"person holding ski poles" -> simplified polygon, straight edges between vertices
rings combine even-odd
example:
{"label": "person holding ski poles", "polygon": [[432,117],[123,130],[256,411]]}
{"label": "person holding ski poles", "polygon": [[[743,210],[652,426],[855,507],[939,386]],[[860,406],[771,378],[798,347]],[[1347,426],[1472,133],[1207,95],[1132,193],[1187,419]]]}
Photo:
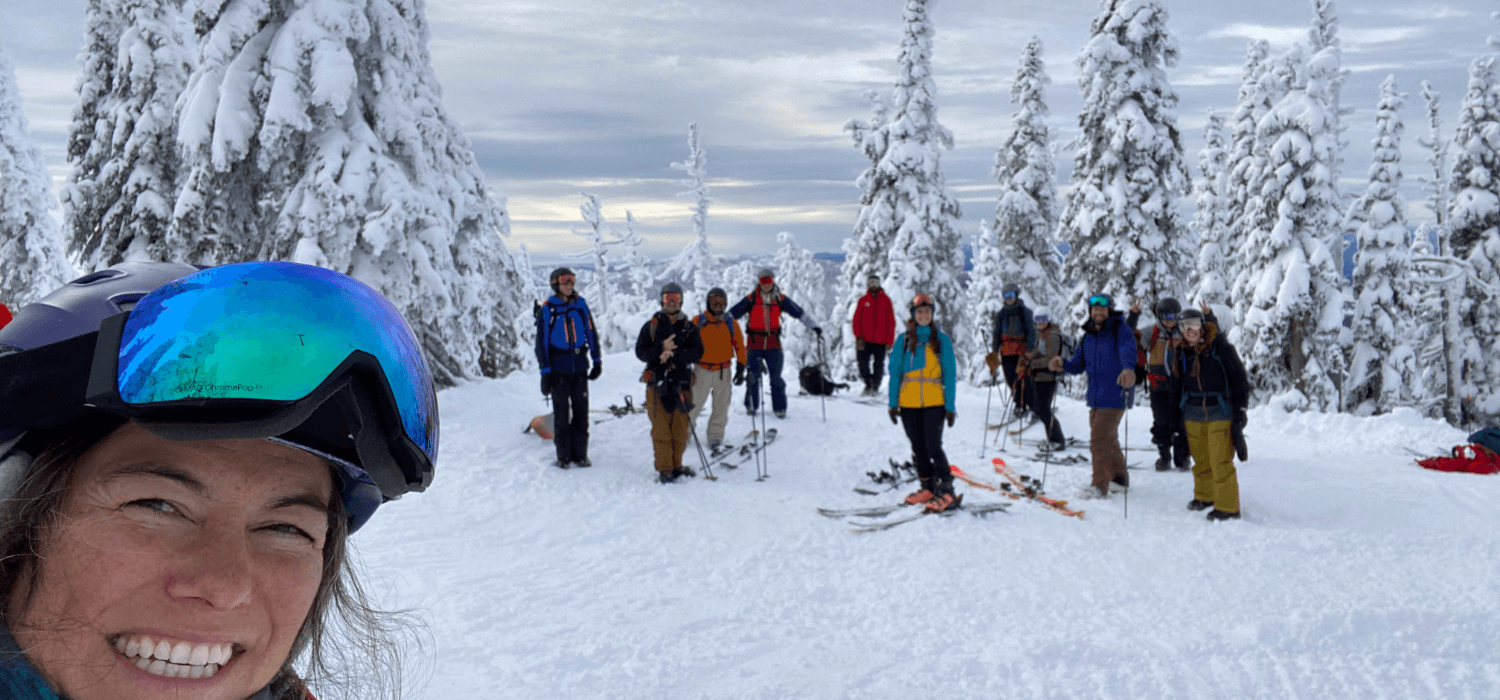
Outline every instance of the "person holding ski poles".
{"label": "person holding ski poles", "polygon": [[646,408],[652,427],[655,469],[660,483],[671,483],[682,477],[696,474],[683,466],[682,460],[690,435],[689,412],[692,408],[694,365],[703,355],[703,347],[698,330],[690,318],[681,312],[684,291],[676,282],[662,286],[660,297],[661,309],[642,327],[635,346],[636,357],[647,364],[641,380],[647,383]]}
{"label": "person holding ski poles", "polygon": [[886,354],[893,342],[896,326],[892,302],[882,289],[880,278],[871,274],[867,279],[867,292],[858,300],[852,323],[853,334],[855,338],[858,372],[865,386],[862,396],[877,396],[885,367]]}
{"label": "person holding ski poles", "polygon": [[1189,470],[1189,450],[1186,437],[1177,418],[1177,405],[1172,402],[1166,364],[1169,356],[1181,343],[1178,320],[1183,308],[1175,298],[1167,297],[1159,300],[1153,309],[1156,320],[1148,335],[1139,336],[1142,352],[1146,355],[1145,368],[1153,419],[1151,431],[1153,444],[1158,448],[1159,456],[1154,469],[1159,472],[1168,471],[1174,466],[1179,470]]}
{"label": "person holding ski poles", "polygon": [[1036,349],[1037,336],[1032,312],[1021,299],[1019,285],[1009,281],[1002,289],[1002,307],[995,316],[991,338],[991,350],[986,360],[993,376],[997,361],[1003,370],[1007,385],[1011,390],[1015,420],[1026,419],[1028,401],[1023,360],[1025,354]]}
{"label": "person holding ski poles", "polygon": [[749,371],[745,402],[748,414],[755,414],[760,406],[759,385],[762,362],[769,374],[773,413],[778,418],[785,418],[787,409],[785,383],[781,376],[784,359],[780,341],[781,327],[780,315],[784,312],[801,322],[821,339],[823,330],[804,314],[803,309],[776,287],[773,271],[765,267],[757,272],[758,283],[756,289],[733,306],[729,313],[735,320],[744,317],[746,321]]}
{"label": "person holding ski poles", "polygon": [[537,325],[535,349],[541,374],[541,392],[552,399],[554,418],[554,440],[557,467],[566,469],[571,466],[589,467],[588,448],[590,420],[587,381],[597,380],[602,373],[601,350],[592,315],[585,301],[575,290],[576,276],[569,268],[561,267],[552,271],[548,279],[554,293],[535,315]]}
{"label": "person holding ski poles", "polygon": [[[312,698],[295,668],[310,667],[330,691],[372,698],[398,695],[404,652],[387,631],[402,622],[371,608],[349,556],[350,540],[386,502],[427,489],[433,481],[440,432],[434,383],[419,341],[397,309],[374,288],[332,270],[289,262],[246,262],[202,269],[179,263],[125,262],[67,284],[18,313],[0,334],[0,501],[0,598],[7,602],[0,628],[0,698],[33,699],[204,698],[302,700]],[[85,393],[77,378],[98,379]]]}
{"label": "person holding ski poles", "polygon": [[[744,383],[747,356],[745,345],[738,322],[726,314],[727,294],[723,289],[715,287],[708,292],[706,300],[708,308],[694,319],[703,347],[703,355],[696,364],[693,388],[693,407],[690,412],[690,420],[695,422],[712,395],[713,405],[706,434],[709,449],[718,449],[723,443],[732,396],[733,387]],[[731,377],[729,371],[732,363],[734,369]]]}
{"label": "person holding ski poles", "polygon": [[898,337],[889,361],[889,417],[893,424],[900,422],[910,440],[914,465],[920,480],[920,489],[905,498],[907,504],[920,505],[930,511],[939,512],[960,506],[961,497],[955,494],[950,466],[942,446],[944,424],[950,427],[955,423],[956,363],[951,339],[934,323],[934,302],[928,294],[917,294],[908,306],[910,316],[906,324],[906,331]]}
{"label": "person holding ski poles", "polygon": [[1182,340],[1181,347],[1171,355],[1169,362],[1169,391],[1193,458],[1194,498],[1187,506],[1191,510],[1212,509],[1206,519],[1217,521],[1241,518],[1236,468],[1232,465],[1238,445],[1242,445],[1250,390],[1247,374],[1236,350],[1219,331],[1217,323],[1198,309],[1187,309],[1179,317]]}
{"label": "person holding ski poles", "polygon": [[1033,312],[1037,337],[1036,350],[1026,353],[1025,358],[1032,387],[1030,409],[1044,427],[1047,442],[1044,449],[1056,452],[1066,449],[1066,439],[1060,426],[1053,413],[1053,402],[1057,386],[1057,377],[1049,368],[1052,358],[1061,357],[1062,347],[1061,333],[1051,321],[1051,314],[1048,308],[1040,307]]}
{"label": "person holding ski poles", "polygon": [[1136,343],[1133,331],[1125,322],[1122,312],[1113,309],[1113,297],[1101,292],[1088,297],[1089,318],[1083,325],[1084,334],[1070,359],[1055,357],[1048,362],[1050,371],[1078,374],[1086,371],[1088,376],[1087,403],[1089,407],[1090,449],[1093,472],[1091,484],[1078,495],[1080,499],[1107,498],[1111,483],[1128,489],[1129,481],[1125,457],[1119,443],[1118,428],[1125,411],[1128,390],[1135,385]]}

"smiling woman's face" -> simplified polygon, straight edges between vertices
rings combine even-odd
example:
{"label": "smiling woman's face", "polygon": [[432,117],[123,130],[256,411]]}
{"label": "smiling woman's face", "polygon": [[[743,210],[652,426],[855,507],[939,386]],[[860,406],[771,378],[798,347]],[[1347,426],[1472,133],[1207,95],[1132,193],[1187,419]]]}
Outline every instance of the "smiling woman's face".
{"label": "smiling woman's face", "polygon": [[81,456],[62,502],[59,522],[43,538],[35,587],[27,608],[18,609],[26,591],[13,591],[9,603],[14,636],[46,679],[71,700],[168,697],[201,700],[244,700],[269,682],[284,663],[319,589],[333,487],[331,474],[323,460],[287,445],[261,440],[166,441],[129,422]]}

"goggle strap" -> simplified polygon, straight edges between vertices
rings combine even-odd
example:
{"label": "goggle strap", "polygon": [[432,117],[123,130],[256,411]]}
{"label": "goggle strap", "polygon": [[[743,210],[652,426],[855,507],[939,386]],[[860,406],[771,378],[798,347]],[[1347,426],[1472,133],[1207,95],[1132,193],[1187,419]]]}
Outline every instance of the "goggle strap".
{"label": "goggle strap", "polygon": [[32,350],[0,356],[0,435],[15,430],[54,427],[85,412],[89,382],[88,372],[99,334],[92,332]]}

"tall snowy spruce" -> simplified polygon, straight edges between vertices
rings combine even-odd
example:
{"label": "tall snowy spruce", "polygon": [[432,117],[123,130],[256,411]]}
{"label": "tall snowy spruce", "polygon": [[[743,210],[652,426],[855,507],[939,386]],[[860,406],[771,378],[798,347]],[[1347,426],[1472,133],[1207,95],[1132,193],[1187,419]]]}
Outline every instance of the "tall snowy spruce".
{"label": "tall snowy spruce", "polygon": [[1109,292],[1122,301],[1138,297],[1147,303],[1185,290],[1191,264],[1192,237],[1180,221],[1175,200],[1188,191],[1190,180],[1185,167],[1175,113],[1178,98],[1165,72],[1178,61],[1178,46],[1165,27],[1169,16],[1158,0],[1103,0],[1101,13],[1093,20],[1090,40],[1077,59],[1083,101],[1070,188],[1060,227],[1060,237],[1071,249],[1064,261],[1063,276],[1077,284],[1063,319],[1070,330],[1082,320],[1084,301],[1092,292]]}
{"label": "tall snowy spruce", "polygon": [[[1229,121],[1229,144],[1226,158],[1227,180],[1225,187],[1224,215],[1228,225],[1223,244],[1225,254],[1224,267],[1225,279],[1232,283],[1243,267],[1240,252],[1245,235],[1244,223],[1245,205],[1250,200],[1252,183],[1264,167],[1255,152],[1256,125],[1281,95],[1271,93],[1274,83],[1270,78],[1270,48],[1266,39],[1247,43],[1245,63],[1235,109]],[[1226,294],[1232,294],[1232,286]],[[1235,302],[1231,297],[1226,302]]]}
{"label": "tall snowy spruce", "polygon": [[1470,78],[1454,138],[1454,158],[1450,187],[1449,231],[1452,254],[1467,264],[1466,274],[1471,275],[1458,310],[1462,332],[1473,334],[1473,342],[1462,348],[1464,401],[1462,421],[1469,424],[1492,424],[1500,420],[1500,308],[1500,207],[1500,86],[1493,54],[1475,60],[1471,65]]}
{"label": "tall snowy spruce", "polygon": [[68,141],[68,157],[72,166],[62,200],[70,251],[81,259],[84,269],[97,270],[128,259],[170,260],[164,234],[171,221],[180,157],[177,150],[175,105],[186,84],[194,62],[181,0],[137,0],[125,3],[90,0],[87,12],[87,43],[80,57],[83,64],[78,84],[79,102],[74,110]]}
{"label": "tall snowy spruce", "polygon": [[875,89],[863,93],[873,110],[870,121],[852,119],[844,125],[844,130],[850,133],[854,147],[869,159],[870,164],[855,181],[862,193],[860,210],[852,233],[842,244],[845,256],[835,293],[836,300],[831,321],[825,331],[830,350],[829,357],[833,376],[853,380],[856,376],[856,347],[851,325],[858,301],[866,291],[866,279],[873,274],[885,281],[888,270],[887,253],[894,237],[894,178],[880,168],[889,144],[885,129],[889,107],[885,99]]}
{"label": "tall snowy spruce", "polygon": [[709,289],[715,285],[720,276],[719,263],[712,253],[707,236],[707,213],[712,200],[707,196],[706,173],[706,154],[700,145],[698,127],[696,123],[689,124],[689,157],[684,161],[671,163],[672,168],[684,171],[688,178],[682,182],[690,188],[677,196],[693,199],[692,213],[693,239],[669,264],[658,277],[663,280],[679,280],[691,287],[700,301]]}
{"label": "tall snowy spruce", "polygon": [[0,45],[0,302],[13,309],[38,299],[72,278],[72,267],[66,260],[62,236],[53,217],[56,203],[51,194],[49,177],[29,133],[11,60],[4,47]]}
{"label": "tall snowy spruce", "polygon": [[585,238],[589,244],[589,250],[568,255],[569,258],[588,261],[592,270],[588,284],[581,290],[595,314],[610,307],[610,299],[613,287],[610,271],[610,264],[606,258],[609,247],[618,242],[606,239],[609,229],[603,218],[601,206],[597,196],[584,192],[579,193],[586,200],[580,206],[580,215],[589,228],[582,230],[573,229],[573,233]]}
{"label": "tall snowy spruce", "polygon": [[1051,79],[1046,73],[1041,40],[1033,36],[1024,48],[1011,90],[1011,102],[1017,109],[1012,120],[1013,132],[997,150],[993,172],[1000,186],[994,222],[982,229],[976,248],[966,314],[976,320],[968,333],[973,354],[971,369],[976,380],[987,377],[987,371],[980,372],[982,356],[989,350],[992,324],[986,321],[1002,308],[1002,287],[1011,281],[1019,285],[1023,298],[1034,308],[1042,305],[1057,306],[1066,302],[1059,256],[1054,235],[1058,218],[1054,163],[1046,117],[1048,113],[1045,91]]}
{"label": "tall snowy spruce", "polygon": [[179,102],[178,125],[183,157],[181,187],[166,241],[176,258],[200,264],[249,260],[293,260],[343,271],[376,287],[402,311],[417,333],[440,386],[478,375],[502,376],[520,365],[521,351],[511,321],[526,311],[518,295],[524,284],[501,238],[510,232],[501,202],[489,196],[469,144],[444,109],[427,47],[429,31],[422,0],[272,0],[254,3],[211,3],[200,7],[193,20],[199,31],[197,65]]}
{"label": "tall snowy spruce", "polygon": [[[777,285],[812,318],[820,322],[824,317],[827,292],[824,269],[814,258],[813,253],[797,244],[792,233],[783,231],[777,234],[778,249],[773,264],[777,272]],[[818,338],[800,322],[782,325],[783,341],[788,367],[794,370],[820,363]]]}
{"label": "tall snowy spruce", "polygon": [[[1342,124],[1342,117],[1353,111],[1343,108],[1341,96],[1343,84],[1351,71],[1342,67],[1342,51],[1338,31],[1338,21],[1334,0],[1312,0],[1314,15],[1309,34],[1309,48],[1314,60],[1320,60],[1327,64],[1323,69],[1328,71],[1327,87],[1322,96],[1332,120],[1332,130],[1338,140],[1331,166],[1333,183],[1337,187],[1342,171],[1344,141],[1342,135],[1346,128]],[[1333,244],[1341,244],[1342,237],[1330,244],[1331,250],[1342,250]]]}
{"label": "tall snowy spruce", "polygon": [[1365,193],[1353,202],[1346,216],[1346,226],[1357,226],[1357,247],[1352,290],[1355,302],[1351,325],[1353,341],[1349,356],[1348,377],[1343,386],[1343,410],[1360,415],[1383,414],[1399,406],[1416,404],[1420,398],[1421,374],[1415,351],[1422,339],[1412,333],[1420,309],[1411,287],[1412,268],[1404,200],[1399,192],[1402,178],[1400,145],[1404,127],[1399,112],[1405,96],[1397,90],[1394,74],[1382,82],[1380,100],[1376,109],[1376,130],[1372,144],[1373,160]]}
{"label": "tall snowy spruce", "polygon": [[1258,123],[1255,156],[1264,165],[1253,182],[1243,218],[1242,264],[1232,291],[1237,321],[1230,338],[1241,351],[1253,388],[1263,397],[1280,396],[1277,403],[1285,409],[1335,410],[1340,406],[1339,387],[1346,366],[1341,336],[1345,295],[1343,279],[1327,243],[1336,238],[1342,220],[1338,193],[1330,176],[1338,142],[1326,95],[1331,72],[1337,69],[1337,57],[1319,51],[1304,65],[1298,44],[1267,73],[1274,81],[1289,80],[1290,89]]}
{"label": "tall snowy spruce", "polygon": [[931,72],[934,29],[929,13],[930,0],[906,0],[904,15],[905,25],[898,62],[898,80],[892,95],[890,121],[882,128],[886,149],[876,168],[889,187],[880,194],[889,198],[890,226],[894,229],[887,257],[888,273],[884,288],[898,305],[918,293],[930,294],[937,303],[937,321],[957,344],[965,344],[964,324],[977,321],[959,309],[964,298],[959,281],[965,263],[956,222],[961,215],[960,203],[947,192],[941,164],[942,151],[953,147],[952,133],[937,121],[936,85]]}
{"label": "tall snowy spruce", "polygon": [[1220,304],[1226,302],[1227,288],[1225,272],[1226,255],[1230,224],[1228,195],[1229,183],[1228,157],[1224,136],[1224,118],[1210,109],[1204,133],[1205,145],[1199,156],[1199,166],[1202,179],[1197,195],[1194,225],[1199,240],[1198,261],[1187,298],[1192,303],[1202,302]]}

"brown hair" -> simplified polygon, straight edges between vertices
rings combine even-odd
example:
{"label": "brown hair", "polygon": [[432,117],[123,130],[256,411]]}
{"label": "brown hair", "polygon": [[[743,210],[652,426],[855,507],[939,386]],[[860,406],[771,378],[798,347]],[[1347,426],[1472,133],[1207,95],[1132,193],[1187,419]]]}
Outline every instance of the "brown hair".
{"label": "brown hair", "polygon": [[[281,670],[270,684],[273,699],[304,700],[307,692],[293,665],[305,657],[308,679],[318,687],[320,697],[400,697],[403,658],[396,637],[420,637],[421,628],[406,611],[386,612],[372,608],[355,571],[347,545],[349,520],[340,499],[334,498],[329,517],[329,527],[323,551],[323,569],[314,600]],[[0,613],[0,624],[14,628],[10,599],[14,591],[24,591],[15,609],[29,609],[40,573],[39,566],[48,531],[58,524],[63,500],[79,460],[90,449],[123,425],[127,420],[103,412],[93,411],[55,428],[30,431],[17,447],[35,456],[16,488],[0,505]]]}
{"label": "brown hair", "polygon": [[[928,344],[935,355],[941,357],[942,349],[941,337],[938,324],[935,319],[929,326],[930,332]],[[908,352],[915,352],[917,344],[916,332],[918,325],[914,319],[909,319],[906,323],[905,345]]]}

